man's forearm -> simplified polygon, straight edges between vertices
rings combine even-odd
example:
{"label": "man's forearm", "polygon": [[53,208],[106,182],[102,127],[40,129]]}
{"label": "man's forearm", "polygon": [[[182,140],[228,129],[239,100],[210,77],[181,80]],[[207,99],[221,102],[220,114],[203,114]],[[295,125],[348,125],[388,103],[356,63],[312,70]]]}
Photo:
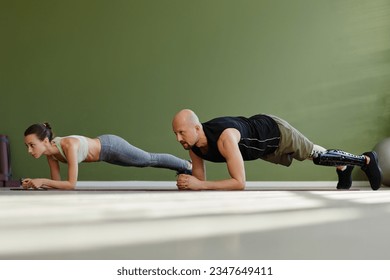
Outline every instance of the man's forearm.
{"label": "man's forearm", "polygon": [[202,188],[202,189],[207,190],[244,190],[245,188],[245,181],[238,180],[233,178],[230,179],[214,181],[203,181]]}

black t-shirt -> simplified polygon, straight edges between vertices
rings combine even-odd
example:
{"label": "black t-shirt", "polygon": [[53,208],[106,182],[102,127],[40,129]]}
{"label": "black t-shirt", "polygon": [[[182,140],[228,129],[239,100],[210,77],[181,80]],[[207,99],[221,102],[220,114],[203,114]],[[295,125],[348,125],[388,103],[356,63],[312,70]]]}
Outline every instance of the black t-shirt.
{"label": "black t-shirt", "polygon": [[239,148],[244,160],[248,161],[257,159],[261,157],[274,152],[278,147],[280,139],[280,132],[276,122],[270,117],[266,115],[259,114],[248,118],[244,117],[222,117],[216,118],[202,124],[204,132],[207,138],[208,148],[207,153],[203,154],[199,148],[195,146],[191,149],[194,153],[203,159],[214,162],[226,162],[226,160],[220,153],[217,146],[217,141],[224,130],[228,128],[236,128],[241,134],[241,138],[238,144]]}

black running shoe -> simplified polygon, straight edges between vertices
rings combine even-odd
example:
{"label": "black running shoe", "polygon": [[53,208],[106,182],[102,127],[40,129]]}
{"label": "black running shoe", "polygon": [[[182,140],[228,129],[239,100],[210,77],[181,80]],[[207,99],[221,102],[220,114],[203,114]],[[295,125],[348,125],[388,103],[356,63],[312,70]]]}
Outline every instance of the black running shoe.
{"label": "black running shoe", "polygon": [[350,189],[350,188],[352,185],[352,172],[354,168],[354,166],[347,166],[347,168],[346,169],[342,171],[343,170],[336,169],[336,171],[338,175],[338,180],[337,189]]}
{"label": "black running shoe", "polygon": [[380,188],[382,181],[382,172],[380,168],[378,163],[378,159],[377,155],[375,151],[370,151],[372,152],[366,152],[362,154],[370,158],[370,162],[361,168],[365,173],[367,176],[370,183],[371,187],[373,190],[377,190]]}
{"label": "black running shoe", "polygon": [[181,174],[192,175],[192,170],[184,169],[186,170],[181,169],[183,170],[178,170],[176,174],[179,175]]}
{"label": "black running shoe", "polygon": [[[181,174],[192,175],[192,168],[191,169],[184,169],[178,170],[176,174],[179,175]],[[192,166],[192,164],[191,160],[188,160],[189,164],[190,162],[191,168]]]}

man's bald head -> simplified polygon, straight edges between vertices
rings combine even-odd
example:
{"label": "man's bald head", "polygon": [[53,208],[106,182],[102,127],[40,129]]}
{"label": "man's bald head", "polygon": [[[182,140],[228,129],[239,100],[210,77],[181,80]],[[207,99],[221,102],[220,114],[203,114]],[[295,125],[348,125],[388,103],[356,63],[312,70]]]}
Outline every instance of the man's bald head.
{"label": "man's bald head", "polygon": [[172,123],[172,127],[177,139],[177,141],[181,143],[186,150],[188,150],[194,145],[195,145],[199,138],[197,133],[201,130],[202,126],[196,114],[192,110],[188,109],[183,109],[176,114],[173,119]]}
{"label": "man's bald head", "polygon": [[184,109],[180,111],[174,116],[172,124],[173,126],[176,124],[182,124],[188,126],[193,126],[200,125],[200,122],[197,116],[192,110],[188,109]]}

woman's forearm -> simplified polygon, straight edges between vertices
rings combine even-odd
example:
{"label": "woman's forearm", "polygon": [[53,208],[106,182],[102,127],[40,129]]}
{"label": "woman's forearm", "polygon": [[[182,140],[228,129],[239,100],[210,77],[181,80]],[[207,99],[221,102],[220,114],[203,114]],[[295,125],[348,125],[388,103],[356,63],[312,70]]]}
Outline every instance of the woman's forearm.
{"label": "woman's forearm", "polygon": [[74,189],[76,186],[76,182],[66,181],[54,180],[48,179],[44,179],[42,185],[57,189],[63,189],[67,190]]}

